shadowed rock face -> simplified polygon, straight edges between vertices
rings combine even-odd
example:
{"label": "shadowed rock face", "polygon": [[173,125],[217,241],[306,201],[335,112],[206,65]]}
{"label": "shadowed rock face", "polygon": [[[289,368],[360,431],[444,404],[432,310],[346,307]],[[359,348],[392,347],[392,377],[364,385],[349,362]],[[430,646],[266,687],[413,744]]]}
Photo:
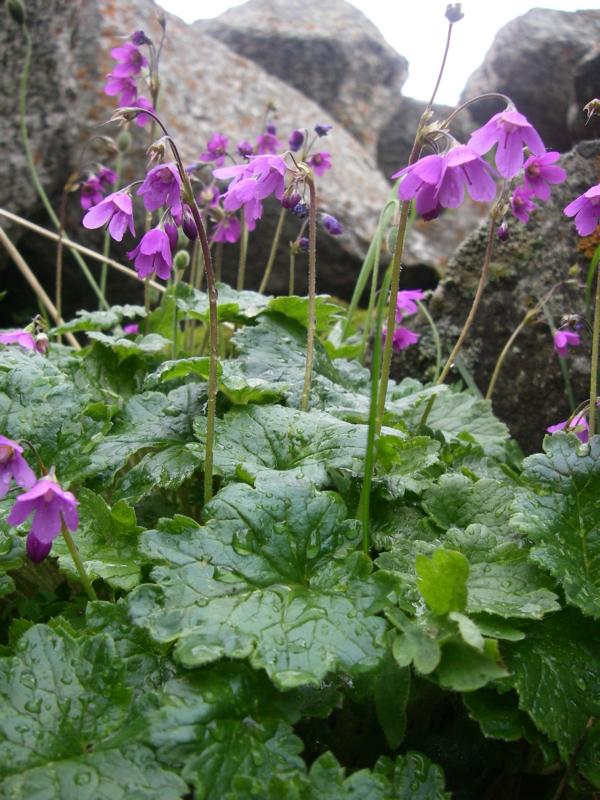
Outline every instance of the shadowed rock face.
{"label": "shadowed rock face", "polygon": [[[460,100],[465,101],[485,92],[493,91],[507,94],[538,130],[549,149],[567,150],[580,138],[595,138],[595,130],[567,127],[567,114],[574,97],[575,72],[578,64],[596,46],[600,36],[600,10],[567,12],[544,9],[532,9],[524,15],[510,22],[499,31],[481,66],[471,75]],[[480,125],[502,108],[498,101],[481,101],[470,108],[473,117]]]}
{"label": "shadowed rock face", "polygon": [[[566,183],[553,189],[552,200],[532,215],[527,226],[511,221],[511,238],[506,242],[497,242],[494,247],[490,280],[485,290],[475,323],[465,343],[463,357],[479,388],[485,392],[497,358],[504,344],[526,312],[554,285],[568,278],[572,265],[579,264],[584,282],[588,261],[578,247],[581,241],[572,222],[561,211],[570,201],[600,180],[600,141],[582,143],[560,160],[569,177]],[[513,434],[527,452],[539,450],[546,426],[567,418],[569,410],[559,363],[553,349],[552,334],[543,313],[522,332],[507,358],[493,397],[494,410],[510,427]],[[486,244],[487,228],[486,224],[466,239],[449,263],[447,274],[434,293],[429,306],[440,332],[447,354],[455,342],[471,304],[479,277]],[[396,357],[394,367],[396,377],[408,375],[423,376],[433,363],[433,342],[429,330],[420,324],[423,336],[418,348],[413,348]],[[583,345],[572,352],[568,362],[576,403],[585,400],[589,387],[590,337],[583,332]],[[557,327],[563,314],[577,313],[590,317],[581,287],[573,286],[558,290],[547,306]]]}

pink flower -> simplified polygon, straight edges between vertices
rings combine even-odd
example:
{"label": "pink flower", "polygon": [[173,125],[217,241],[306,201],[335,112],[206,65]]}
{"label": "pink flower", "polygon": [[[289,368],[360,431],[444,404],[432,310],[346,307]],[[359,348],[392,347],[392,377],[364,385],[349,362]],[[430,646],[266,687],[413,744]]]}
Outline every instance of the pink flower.
{"label": "pink flower", "polygon": [[119,77],[112,74],[108,74],[104,89],[104,93],[109,96],[115,96],[120,94],[119,105],[124,106],[133,106],[137,97],[137,85],[135,80],[129,77]]}
{"label": "pink flower", "polygon": [[263,155],[250,158],[248,164],[217,168],[213,172],[214,176],[219,179],[233,178],[224,197],[224,209],[228,212],[233,212],[243,207],[245,219],[249,226],[262,216],[262,200],[272,194],[281,202],[285,187],[285,173],[287,168],[284,159],[280,156]]}
{"label": "pink flower", "polygon": [[177,213],[181,213],[181,193],[182,183],[177,166],[173,163],[158,165],[149,170],[142,184],[137,190],[137,194],[143,197],[145,208],[149,211],[153,211],[163,206],[167,206]]}
{"label": "pink flower", "polygon": [[482,158],[467,146],[460,145],[450,150],[446,155],[430,155],[394,174],[392,178],[405,176],[399,187],[398,192],[400,199],[404,201],[415,198],[417,211],[426,219],[435,218],[442,207],[451,208],[459,207],[463,203],[465,186],[474,201],[491,201],[495,197],[496,185],[490,173],[491,169]]}
{"label": "pink flower", "polygon": [[137,247],[127,253],[128,258],[134,261],[134,265],[139,277],[144,278],[156,273],[158,277],[165,280],[169,278],[172,267],[172,257],[170,237],[161,227],[156,227],[145,233]]}
{"label": "pink flower", "polygon": [[528,189],[523,186],[517,186],[514,191],[511,198],[511,208],[513,215],[523,223],[527,223],[529,219],[529,215],[539,207],[531,201],[532,194]]}
{"label": "pink flower", "polygon": [[559,152],[549,152],[539,156],[532,156],[525,161],[524,166],[524,185],[531,193],[533,197],[537,197],[545,201],[550,200],[550,184],[560,184],[566,180],[567,175],[564,169],[559,166],[552,166],[560,157]]}
{"label": "pink flower", "polygon": [[16,344],[26,349],[42,353],[46,351],[48,344],[47,336],[34,337],[31,332],[24,330],[16,330],[12,331],[0,332],[0,344],[9,345]]}
{"label": "pink flower", "polygon": [[582,443],[588,443],[589,433],[589,428],[587,419],[584,414],[579,414],[570,420],[566,420],[546,428],[546,431],[551,434],[556,432],[565,430],[569,432],[575,433]]}
{"label": "pink flower", "polygon": [[416,302],[424,299],[425,295],[422,289],[416,289],[414,290],[402,290],[397,293],[396,304],[396,321],[401,322],[404,317],[417,313],[418,309]]}
{"label": "pink flower", "polygon": [[319,152],[312,155],[308,162],[311,167],[317,176],[321,176],[332,167],[330,152]]}
{"label": "pink flower", "polygon": [[97,177],[103,187],[107,188],[108,186],[112,186],[116,182],[117,178],[116,172],[109,168],[105,167],[101,167],[98,172]]}
{"label": "pink flower", "polygon": [[40,480],[27,492],[17,497],[16,501],[7,518],[9,525],[21,525],[33,512],[34,516],[27,540],[27,553],[33,561],[41,561],[49,554],[54,539],[60,534],[63,523],[73,532],[78,526],[77,500],[71,492],[63,491],[52,473]]}
{"label": "pink flower", "polygon": [[233,243],[237,242],[240,237],[241,227],[240,222],[236,216],[227,216],[215,227],[212,238],[214,242]]}
{"label": "pink flower", "polygon": [[531,152],[538,156],[544,155],[545,148],[540,136],[524,115],[515,110],[506,110],[495,115],[483,126],[472,134],[467,146],[480,155],[484,155],[497,144],[496,159],[496,166],[499,172],[503,177],[510,178],[516,175],[523,165],[524,156],[523,149],[526,145]]}
{"label": "pink flower", "polygon": [[575,217],[575,223],[577,231],[580,236],[587,236],[593,233],[600,219],[600,184],[596,184],[565,207],[563,214],[569,217]]}
{"label": "pink flower", "polygon": [[97,204],[102,200],[104,196],[103,192],[104,188],[103,184],[99,178],[95,175],[89,177],[85,182],[81,184],[80,191],[80,204],[83,209],[86,210],[92,206]]}
{"label": "pink flower", "polygon": [[[145,96],[140,96],[131,103],[132,106],[153,112],[154,114],[155,110],[151,102]],[[151,118],[148,114],[138,113],[134,120],[135,124],[139,127],[143,127],[153,120]]]}
{"label": "pink flower", "polygon": [[28,489],[35,483],[36,479],[35,474],[22,455],[23,449],[18,443],[6,437],[0,435],[0,499],[5,497],[9,489],[11,481],[14,479],[15,483],[24,489]]}
{"label": "pink flower", "polygon": [[[392,346],[395,351],[399,352],[418,342],[420,335],[403,326],[399,326],[395,328],[392,339]],[[383,340],[387,339],[387,330],[385,327],[382,332]]]}
{"label": "pink flower", "polygon": [[135,323],[130,323],[123,326],[123,332],[128,335],[135,335],[139,334],[139,324]]}
{"label": "pink flower", "polygon": [[581,345],[581,340],[578,333],[566,330],[558,330],[554,335],[553,340],[554,348],[559,356],[562,358],[568,357],[568,347],[575,347]]}
{"label": "pink flower", "polygon": [[108,231],[114,240],[120,242],[128,227],[131,234],[135,236],[132,202],[131,196],[126,192],[119,191],[111,194],[89,210],[83,218],[82,223],[87,229],[96,229],[108,223]]}
{"label": "pink flower", "polygon": [[264,134],[257,137],[256,142],[256,153],[259,155],[269,155],[276,154],[281,149],[282,145],[276,134],[276,130],[274,126],[268,126]]}
{"label": "pink flower", "polygon": [[116,77],[129,77],[137,75],[141,72],[142,68],[148,65],[148,61],[137,47],[130,42],[126,42],[123,46],[115,48],[111,50],[111,56],[117,61],[117,65],[113,69],[112,75]]}
{"label": "pink flower", "polygon": [[214,161],[216,166],[219,167],[224,164],[228,143],[228,138],[218,133],[214,133],[210,140],[208,142],[205,151],[200,155],[200,159],[204,162],[209,162]]}

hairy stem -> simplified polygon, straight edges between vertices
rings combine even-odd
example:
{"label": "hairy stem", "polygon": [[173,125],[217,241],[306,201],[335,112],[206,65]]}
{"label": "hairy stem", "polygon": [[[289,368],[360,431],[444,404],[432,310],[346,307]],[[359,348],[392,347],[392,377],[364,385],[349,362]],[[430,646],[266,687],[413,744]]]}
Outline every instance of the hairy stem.
{"label": "hairy stem", "polygon": [[65,222],[67,202],[67,192],[63,190],[59,210],[59,225],[56,258],[55,285],[55,304],[58,317],[62,317],[62,287],[63,265],[63,235]]}
{"label": "hairy stem", "polygon": [[277,251],[285,218],[285,209],[282,205],[277,223],[270,251],[264,273],[258,291],[260,293],[264,293],[268,283],[275,260]]}
{"label": "hairy stem", "polygon": [[[104,234],[103,247],[103,260],[101,268],[100,285],[100,289],[103,295],[106,296],[106,290],[108,269],[108,265],[107,261],[109,257],[111,244],[111,237],[107,229]],[[119,149],[115,166],[116,182],[113,190],[116,191],[120,186],[122,167],[122,151]]]}
{"label": "hairy stem", "polygon": [[291,296],[294,294],[295,276],[295,261],[296,253],[294,248],[293,243],[290,243],[289,264],[289,278],[288,295]]}
{"label": "hairy stem", "polygon": [[301,409],[306,411],[308,407],[312,378],[312,370],[314,354],[314,343],[316,323],[315,313],[316,307],[316,225],[317,203],[316,189],[314,181],[311,177],[306,179],[309,190],[310,199],[308,228],[309,236],[308,267],[308,302],[307,339],[307,349],[304,382],[300,405]]}
{"label": "hairy stem", "polygon": [[84,567],[81,557],[69,530],[63,520],[62,525],[62,533],[80,578],[82,584],[90,600],[95,601],[98,599]]}
{"label": "hairy stem", "polygon": [[598,376],[598,365],[600,330],[600,276],[596,276],[596,288],[592,342],[591,366],[590,375],[590,397],[589,420],[589,436],[590,440],[595,435],[596,423],[597,378]]}
{"label": "hairy stem", "polygon": [[[248,227],[244,219],[242,218],[241,226],[240,249],[238,268],[236,287],[237,291],[242,291],[244,287],[247,260],[248,244]],[[220,277],[220,264],[219,266],[219,279]]]}

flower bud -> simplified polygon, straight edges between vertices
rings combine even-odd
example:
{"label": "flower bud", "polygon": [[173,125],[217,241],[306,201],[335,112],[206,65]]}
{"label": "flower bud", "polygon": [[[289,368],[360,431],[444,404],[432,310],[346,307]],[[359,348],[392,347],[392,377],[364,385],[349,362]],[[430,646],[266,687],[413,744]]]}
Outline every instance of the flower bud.
{"label": "flower bud", "polygon": [[294,130],[290,136],[288,143],[291,151],[295,152],[299,151],[302,146],[304,142],[304,135],[303,131],[299,130]]}
{"label": "flower bud", "polygon": [[317,124],[314,128],[315,133],[320,137],[327,136],[329,131],[331,130],[333,126],[325,124]]}
{"label": "flower bud", "polygon": [[196,240],[198,236],[198,232],[196,224],[191,211],[188,205],[184,205],[183,209],[182,230],[187,238],[192,241]]}
{"label": "flower bud", "polygon": [[167,151],[167,142],[166,137],[163,136],[151,144],[146,151],[149,166],[160,163],[164,158]]}
{"label": "flower bud", "polygon": [[309,239],[306,237],[302,237],[298,240],[298,244],[299,248],[304,252],[307,252],[309,248]]}
{"label": "flower bud", "polygon": [[301,203],[301,197],[299,193],[295,192],[290,194],[284,194],[284,195],[281,201],[281,205],[288,210],[292,210]]}
{"label": "flower bud", "polygon": [[128,151],[131,145],[132,139],[130,133],[124,130],[119,133],[116,140],[116,144],[119,152],[124,153]]}
{"label": "flower bud", "polygon": [[340,236],[343,232],[343,227],[341,223],[334,216],[323,213],[321,218],[323,225],[329,234],[333,236]]}
{"label": "flower bud", "polygon": [[292,213],[299,218],[302,219],[306,218],[308,215],[308,208],[307,204],[300,202],[292,208]]}
{"label": "flower bud", "polygon": [[179,250],[175,255],[173,260],[174,266],[177,270],[185,270],[189,264],[190,260],[189,253],[185,250]]}
{"label": "flower bud", "polygon": [[247,157],[252,154],[254,149],[252,144],[251,144],[246,140],[240,142],[237,146],[237,151],[239,155],[243,157]]}
{"label": "flower bud", "polygon": [[461,3],[454,3],[452,4],[448,4],[446,8],[445,15],[446,19],[452,24],[453,24],[461,20],[464,16],[461,7]]}
{"label": "flower bud", "polygon": [[594,98],[585,105],[584,105],[583,109],[587,114],[586,126],[588,124],[593,116],[600,116],[600,99]]}
{"label": "flower bud", "polygon": [[49,341],[48,337],[45,333],[41,332],[36,335],[35,340],[35,350],[40,353],[44,355],[47,351],[49,346]]}
{"label": "flower bud", "polygon": [[134,45],[138,46],[147,45],[151,45],[152,41],[146,35],[143,30],[138,30],[131,35],[130,40]]}
{"label": "flower bud", "polygon": [[500,225],[499,225],[496,233],[497,237],[500,241],[507,241],[510,237],[510,231],[507,223],[504,219]]}
{"label": "flower bud", "polygon": [[6,7],[9,14],[13,20],[15,22],[19,25],[24,25],[25,19],[25,9],[22,0],[6,0]]}

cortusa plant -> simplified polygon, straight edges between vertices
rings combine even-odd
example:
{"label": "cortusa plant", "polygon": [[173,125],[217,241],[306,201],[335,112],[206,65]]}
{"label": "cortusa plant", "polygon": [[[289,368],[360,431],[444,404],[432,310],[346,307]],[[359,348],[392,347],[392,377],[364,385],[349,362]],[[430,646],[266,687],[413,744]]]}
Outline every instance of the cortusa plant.
{"label": "cortusa plant", "polygon": [[[383,210],[348,309],[316,292],[319,237],[344,235],[342,224],[319,204],[319,185],[332,165],[326,123],[294,129],[283,142],[270,105],[262,129],[234,146],[218,131],[190,164],[161,118],[159,65],[167,24],[163,16],[154,32],[136,31],[112,51],[115,64],[103,90],[120,104],[108,125],[88,145],[101,153],[70,176],[57,214],[37,177],[24,118],[32,49],[22,2],[6,5],[26,44],[20,88],[21,136],[31,176],[57,234],[3,211],[2,215],[57,241],[57,280],[52,301],[3,230],[0,240],[39,298],[42,313],[23,329],[0,331],[0,796],[9,800],[323,800],[550,800],[597,797],[600,788],[600,438],[596,433],[600,284],[597,280],[592,322],[573,315],[550,332],[565,371],[570,351],[591,339],[590,393],[567,420],[551,427],[542,452],[524,459],[489,405],[497,377],[517,336],[571,278],[555,286],[526,314],[500,354],[485,397],[447,381],[479,308],[496,242],[535,213],[567,175],[524,115],[503,95],[504,108],[461,144],[450,131],[459,108],[443,121],[431,112],[461,6],[448,6],[448,39],[435,89],[418,126],[409,162],[396,173],[397,187]],[[490,205],[487,245],[478,287],[462,331],[446,359],[423,290],[399,291],[404,239],[415,213],[428,220],[463,203],[465,194]],[[416,314],[425,315],[437,344],[436,372],[431,382],[389,380],[392,352],[418,345],[419,335],[404,323]],[[63,251],[74,253],[99,305],[65,322],[61,313]],[[272,196],[281,208],[260,287],[245,288],[249,236],[260,236],[263,202]],[[83,227],[106,230],[101,254],[80,246],[64,231],[68,198],[79,190]],[[566,205],[581,237],[595,232],[600,219],[599,184]],[[106,276],[116,270],[140,282],[140,305],[108,305]],[[124,186],[122,166],[134,136],[149,137],[147,173]],[[240,252],[235,289],[219,281],[223,248]],[[284,220],[298,220],[285,265],[276,261]],[[266,295],[272,270],[288,271],[289,296]],[[131,240],[128,267],[110,257],[111,241]],[[299,268],[308,270],[308,297],[293,294]],[[392,229],[392,262],[383,270],[380,255]],[[88,261],[102,265],[96,279]],[[591,262],[591,288],[599,249]]]}

